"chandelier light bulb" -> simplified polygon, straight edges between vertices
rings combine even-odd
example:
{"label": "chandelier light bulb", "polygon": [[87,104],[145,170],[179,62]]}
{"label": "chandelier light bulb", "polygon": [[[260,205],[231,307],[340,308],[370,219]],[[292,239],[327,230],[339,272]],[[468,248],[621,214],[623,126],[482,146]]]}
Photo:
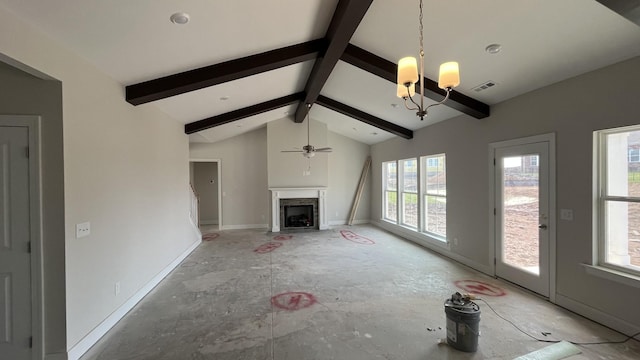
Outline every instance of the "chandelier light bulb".
{"label": "chandelier light bulb", "polygon": [[407,83],[414,84],[418,81],[419,77],[418,76],[417,59],[414,57],[405,57],[399,60],[398,65],[397,81],[399,85],[406,85]]}
{"label": "chandelier light bulb", "polygon": [[453,88],[459,85],[460,83],[459,66],[457,62],[447,62],[440,65],[439,77],[438,86],[442,89]]}

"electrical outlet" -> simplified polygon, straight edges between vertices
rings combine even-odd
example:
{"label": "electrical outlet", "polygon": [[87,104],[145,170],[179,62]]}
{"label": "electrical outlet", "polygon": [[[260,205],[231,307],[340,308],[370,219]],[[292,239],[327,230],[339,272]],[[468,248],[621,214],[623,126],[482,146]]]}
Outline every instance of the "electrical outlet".
{"label": "electrical outlet", "polygon": [[76,238],[80,238],[88,236],[90,233],[90,222],[84,222],[86,223],[77,224],[76,227]]}
{"label": "electrical outlet", "polygon": [[119,295],[120,291],[120,282],[116,282],[114,285],[114,293],[116,296]]}

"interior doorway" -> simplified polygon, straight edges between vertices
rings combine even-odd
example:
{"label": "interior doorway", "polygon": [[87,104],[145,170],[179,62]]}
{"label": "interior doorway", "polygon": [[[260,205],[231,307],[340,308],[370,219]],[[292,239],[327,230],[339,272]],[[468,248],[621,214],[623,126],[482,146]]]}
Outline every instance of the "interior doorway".
{"label": "interior doorway", "polygon": [[493,167],[492,185],[493,191],[492,201],[494,205],[493,228],[495,275],[533,291],[549,299],[554,292],[555,286],[553,282],[555,271],[555,196],[553,184],[555,183],[554,160],[554,136],[552,134],[491,144],[491,152]]}
{"label": "interior doorway", "polygon": [[220,229],[222,225],[221,176],[221,168],[219,160],[192,160],[190,163],[190,180],[198,198],[199,208],[198,212],[199,216],[199,224],[200,228],[215,229]]}
{"label": "interior doorway", "polygon": [[[0,115],[0,353],[17,360],[30,360],[41,352],[40,340],[42,334],[38,331],[42,323],[38,309],[43,305],[38,295],[41,282],[40,274],[41,264],[39,260],[41,249],[39,234],[40,225],[39,178],[39,158],[38,145],[39,118],[35,116],[13,115]],[[34,350],[34,336],[38,342]]]}

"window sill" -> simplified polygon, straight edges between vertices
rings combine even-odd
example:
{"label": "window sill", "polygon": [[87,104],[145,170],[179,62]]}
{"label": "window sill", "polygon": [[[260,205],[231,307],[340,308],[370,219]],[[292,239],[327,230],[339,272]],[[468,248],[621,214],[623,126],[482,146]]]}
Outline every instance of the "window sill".
{"label": "window sill", "polygon": [[631,287],[640,288],[640,277],[619,271],[607,268],[600,266],[591,265],[587,264],[581,264],[585,269],[587,273],[601,278],[617,282]]}
{"label": "window sill", "polygon": [[448,241],[437,238],[429,235],[425,233],[419,232],[414,228],[407,227],[385,219],[381,219],[380,223],[383,227],[390,231],[405,237],[418,243],[424,246],[429,247],[436,246],[450,251],[450,247]]}

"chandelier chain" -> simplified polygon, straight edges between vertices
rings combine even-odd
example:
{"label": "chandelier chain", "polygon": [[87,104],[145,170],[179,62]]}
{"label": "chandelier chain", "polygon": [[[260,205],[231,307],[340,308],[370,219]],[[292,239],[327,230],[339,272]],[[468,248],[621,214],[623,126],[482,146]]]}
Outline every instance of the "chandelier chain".
{"label": "chandelier chain", "polygon": [[420,49],[420,55],[424,57],[424,45],[423,32],[424,34],[423,27],[423,0],[419,0],[419,29]]}

